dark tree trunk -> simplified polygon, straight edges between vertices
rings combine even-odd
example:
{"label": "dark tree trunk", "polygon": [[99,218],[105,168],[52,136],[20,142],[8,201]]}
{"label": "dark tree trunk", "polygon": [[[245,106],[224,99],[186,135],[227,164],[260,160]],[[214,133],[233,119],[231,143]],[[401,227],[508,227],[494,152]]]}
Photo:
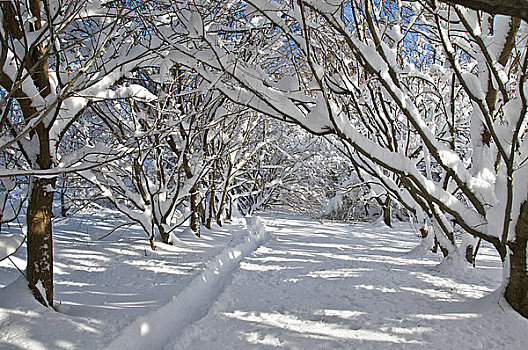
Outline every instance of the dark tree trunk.
{"label": "dark tree trunk", "polygon": [[467,262],[473,265],[474,265],[474,258],[473,251],[473,247],[472,245],[468,245],[466,248],[465,254],[465,258]]}
{"label": "dark tree trunk", "polygon": [[211,229],[212,227],[212,220],[214,216],[214,209],[216,204],[215,201],[215,194],[214,187],[211,191],[209,200],[208,215],[205,225],[207,229]]}
{"label": "dark tree trunk", "polygon": [[420,229],[420,234],[422,239],[428,238],[427,237],[429,233],[428,229],[426,228],[428,227],[422,226]]}
{"label": "dark tree trunk", "polygon": [[[26,214],[27,228],[27,279],[29,287],[38,301],[45,305],[53,306],[53,259],[52,236],[52,208],[56,178],[40,178],[33,175],[30,180],[28,205]],[[42,122],[37,124],[30,134],[31,140],[30,149],[26,149],[19,143],[20,147],[32,169],[39,170],[51,169],[52,159],[49,136],[49,130]],[[34,46],[24,57],[20,70],[24,70],[29,73],[42,98],[46,98],[50,93],[48,58],[44,44]],[[0,85],[10,93],[11,97],[17,99],[25,121],[38,117],[38,111],[32,104],[32,96],[27,96],[23,90],[8,76],[0,71]],[[7,35],[13,39],[20,40],[24,34],[22,30],[26,24],[18,22],[17,9],[13,6],[13,2],[4,2],[0,3],[4,20],[2,24]],[[42,28],[41,20],[42,16],[41,11],[42,7],[41,0],[29,0],[28,4],[31,13],[34,17],[34,22],[29,25],[29,30],[35,32]],[[4,64],[5,56],[0,61]]]}
{"label": "dark tree trunk", "polygon": [[155,228],[156,226],[154,221],[152,218],[151,223],[151,232],[149,237],[149,241],[151,249],[154,250],[156,249],[155,240]]}
{"label": "dark tree trunk", "polygon": [[232,172],[233,166],[230,161],[229,163],[228,170],[222,194],[219,205],[219,207],[218,211],[216,215],[216,221],[219,226],[222,226],[222,215],[224,211],[227,199],[229,188],[230,183],[230,179]]}
{"label": "dark tree trunk", "polygon": [[[32,176],[30,186],[30,193],[27,210],[27,278],[29,286],[38,301],[45,305],[53,306],[53,255],[52,232],[52,208],[56,178],[41,178]],[[37,162],[32,168],[49,169],[52,163],[51,159],[49,137],[48,132],[41,123],[36,128],[36,135],[32,137],[38,137],[40,147]],[[39,285],[43,288],[45,295],[40,294]]]}
{"label": "dark tree trunk", "polygon": [[387,198],[383,204],[383,218],[384,222],[388,227],[392,227],[391,216],[391,199],[389,198]]}
{"label": "dark tree trunk", "polygon": [[481,10],[493,14],[501,14],[519,18],[523,19],[528,22],[528,2],[521,0],[440,0],[443,2],[450,4],[459,4],[466,7],[471,8],[475,10]]}
{"label": "dark tree trunk", "polygon": [[68,211],[70,207],[67,202],[66,194],[66,190],[67,184],[66,175],[61,176],[60,186],[61,188],[59,193],[60,197],[61,213],[61,217],[65,217],[68,215]]}
{"label": "dark tree trunk", "polygon": [[200,237],[200,216],[199,193],[199,186],[197,182],[191,189],[190,206],[191,207],[190,226],[191,230],[195,233],[196,236]]}
{"label": "dark tree trunk", "polygon": [[509,278],[505,290],[505,298],[512,307],[524,317],[528,319],[528,284],[527,261],[528,222],[528,201],[525,201],[521,207],[520,215],[515,228],[516,237],[515,241],[508,244],[509,251],[507,261],[509,257]]}
{"label": "dark tree trunk", "polygon": [[435,234],[434,241],[434,246],[433,244],[432,252],[436,254],[438,251],[439,248],[444,258],[448,256],[449,254],[449,250],[440,244],[439,240],[438,239]]}
{"label": "dark tree trunk", "polygon": [[228,220],[232,220],[233,208],[233,200],[231,195],[228,195],[229,204],[229,208],[226,215],[226,219]]}
{"label": "dark tree trunk", "polygon": [[168,244],[169,242],[169,234],[165,232],[165,229],[163,225],[159,225],[159,228],[158,226],[160,236],[162,243]]}
{"label": "dark tree trunk", "polygon": [[65,191],[63,188],[60,193],[61,209],[61,216],[66,218],[69,208],[66,203],[65,192]]}
{"label": "dark tree trunk", "polygon": [[[27,278],[29,286],[38,301],[45,305],[53,306],[53,260],[51,215],[52,211],[53,192],[48,192],[48,188],[54,184],[54,180],[50,179],[40,179],[34,176],[31,181],[31,192],[28,204],[27,215]],[[40,284],[43,288],[46,294],[42,296],[37,286]]]}
{"label": "dark tree trunk", "polygon": [[[391,220],[391,201],[390,197],[388,197],[384,200],[383,200],[379,197],[375,197],[377,203],[382,209],[383,220],[385,224],[389,227],[392,227]],[[369,209],[365,208],[367,215],[368,217],[368,210]]]}

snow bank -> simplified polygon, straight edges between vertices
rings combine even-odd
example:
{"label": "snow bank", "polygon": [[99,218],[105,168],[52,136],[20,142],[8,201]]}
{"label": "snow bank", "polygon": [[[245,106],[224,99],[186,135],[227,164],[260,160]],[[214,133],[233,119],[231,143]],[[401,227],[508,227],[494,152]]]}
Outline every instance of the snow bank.
{"label": "snow bank", "polygon": [[9,256],[13,254],[23,243],[25,239],[25,236],[21,234],[2,234],[0,237],[0,261],[5,259]]}
{"label": "snow bank", "polygon": [[213,303],[231,279],[232,272],[236,269],[240,261],[252,252],[267,239],[269,235],[265,226],[258,217],[246,217],[246,227],[250,234],[245,237],[243,242],[225,250],[207,263],[204,271],[198,276],[180,293],[173,297],[171,301],[164,306],[145,315],[140,317],[124,330],[120,336],[110,343],[107,349],[158,349],[163,347],[169,339],[178,335],[187,325],[202,318]]}

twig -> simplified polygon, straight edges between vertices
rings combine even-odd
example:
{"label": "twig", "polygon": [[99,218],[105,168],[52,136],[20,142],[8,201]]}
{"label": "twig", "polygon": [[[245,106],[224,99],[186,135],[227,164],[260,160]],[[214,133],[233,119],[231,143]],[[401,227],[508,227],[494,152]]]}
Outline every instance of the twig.
{"label": "twig", "polygon": [[11,258],[11,256],[6,257],[8,258],[15,267],[26,279],[27,281],[27,276],[15,263]]}
{"label": "twig", "polygon": [[129,226],[130,226],[136,223],[134,222],[126,222],[128,223],[124,223],[115,227],[109,232],[98,238],[97,239],[97,240],[101,240],[109,236],[113,233],[120,228],[128,225]]}

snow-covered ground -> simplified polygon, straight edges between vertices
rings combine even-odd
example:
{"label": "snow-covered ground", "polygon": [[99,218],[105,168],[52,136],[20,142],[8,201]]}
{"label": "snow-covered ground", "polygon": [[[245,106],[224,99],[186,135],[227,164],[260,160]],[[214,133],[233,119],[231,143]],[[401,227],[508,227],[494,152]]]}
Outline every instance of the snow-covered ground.
{"label": "snow-covered ground", "polygon": [[[493,250],[485,246],[481,248],[476,269],[459,270],[457,264],[438,267],[438,255],[410,253],[419,243],[417,232],[408,224],[399,224],[394,229],[368,224],[321,223],[307,218],[281,213],[262,214],[257,217],[235,219],[232,224],[203,231],[201,239],[186,230],[177,234],[181,240],[174,246],[158,245],[157,251],[151,251],[143,233],[137,228],[125,227],[100,239],[123,219],[112,211],[72,218],[55,223],[55,291],[59,312],[40,307],[32,298],[20,274],[8,259],[0,263],[0,288],[0,349],[250,349],[254,348],[323,349],[525,349],[528,342],[528,321],[515,314],[495,291],[501,280],[500,262]],[[11,258],[19,268],[24,269],[24,251]]]}

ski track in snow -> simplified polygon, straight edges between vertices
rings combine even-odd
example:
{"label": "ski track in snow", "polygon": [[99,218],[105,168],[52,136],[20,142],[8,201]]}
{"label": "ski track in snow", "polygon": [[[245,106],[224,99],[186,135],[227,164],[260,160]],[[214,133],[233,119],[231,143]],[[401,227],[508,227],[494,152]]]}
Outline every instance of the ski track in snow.
{"label": "ski track in snow", "polygon": [[[11,261],[5,260],[0,263],[0,288],[0,313],[0,349],[103,349],[107,347],[133,349],[152,349],[148,341],[158,344],[169,337],[175,335],[183,323],[193,321],[206,313],[208,307],[228,280],[237,262],[264,240],[267,234],[257,218],[234,219],[232,223],[223,227],[215,226],[213,230],[202,229],[202,235],[199,239],[189,230],[177,232],[178,240],[173,247],[159,243],[156,251],[151,251],[144,232],[137,227],[125,227],[100,240],[117,225],[127,221],[116,211],[106,210],[98,213],[84,214],[54,223],[54,251],[55,299],[59,313],[40,306],[34,299]],[[20,270],[25,268],[26,251],[24,246],[11,258]],[[17,234],[21,227],[13,225],[7,229]],[[174,323],[178,319],[182,320],[182,324]],[[178,301],[185,300],[187,304]]]}
{"label": "ski track in snow", "polygon": [[267,237],[267,232],[259,218],[249,216],[246,220],[246,225],[250,234],[244,238],[244,242],[225,250],[206,264],[205,270],[198,276],[180,293],[174,296],[171,301],[159,309],[155,310],[144,316],[140,317],[124,330],[121,335],[108,346],[108,350],[158,349],[163,347],[170,337],[174,337],[188,324],[198,320],[206,314],[208,309],[227,284],[233,271],[237,267],[239,262],[258,247]]}

